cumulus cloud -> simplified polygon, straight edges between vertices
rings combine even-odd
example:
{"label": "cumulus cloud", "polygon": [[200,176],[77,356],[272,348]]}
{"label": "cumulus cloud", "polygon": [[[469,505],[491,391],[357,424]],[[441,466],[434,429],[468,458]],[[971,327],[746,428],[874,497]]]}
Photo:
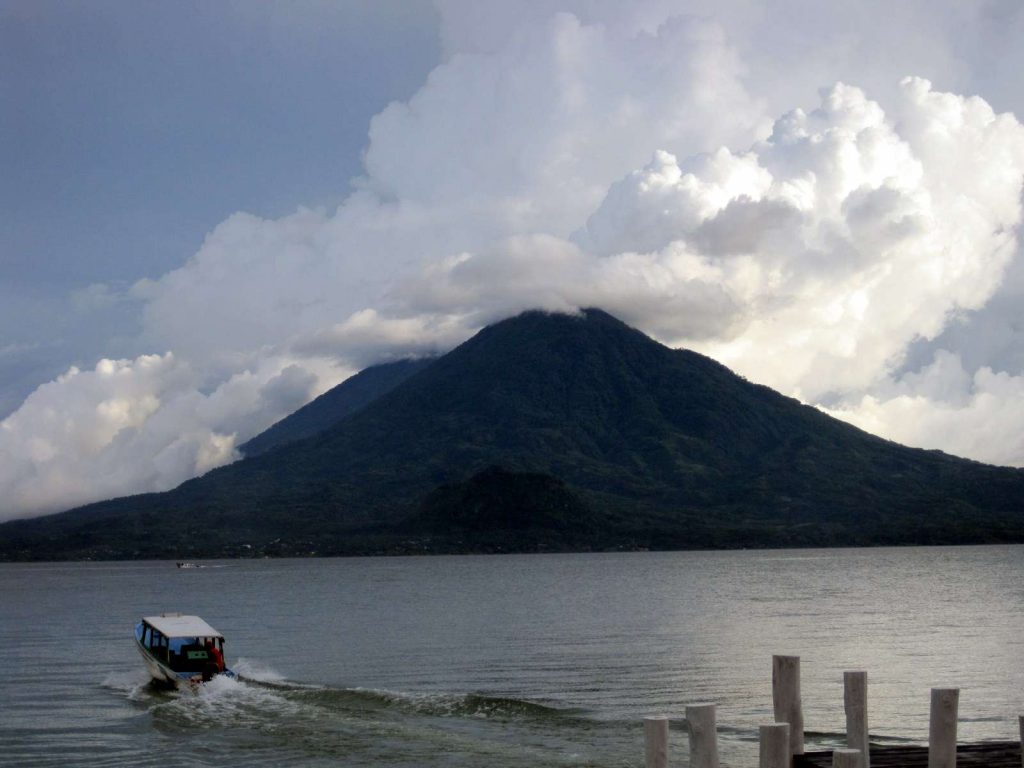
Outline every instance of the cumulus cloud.
{"label": "cumulus cloud", "polygon": [[937,336],[953,313],[981,307],[993,293],[1015,251],[1024,163],[1024,128],[1010,115],[997,116],[984,101],[935,92],[925,80],[907,79],[893,118],[856,88],[840,84],[824,92],[820,106],[809,114],[797,109],[777,120],[769,138],[740,153],[725,148],[681,162],[660,150],[649,164],[616,182],[571,243],[555,238],[509,241],[501,249],[435,263],[416,281],[407,281],[400,292],[405,307],[425,312],[472,313],[476,306],[605,306],[671,343],[695,346],[755,379],[811,401],[859,392],[889,377],[911,341]]}
{"label": "cumulus cloud", "polygon": [[[637,4],[585,0],[519,5],[441,2],[445,58],[410,101],[389,105],[370,124],[364,178],[337,209],[302,209],[278,220],[237,213],[218,225],[182,267],[122,291],[94,285],[74,295],[78,308],[95,312],[134,302],[143,309],[139,346],[172,353],[102,361],[91,370],[73,370],[40,388],[0,424],[0,518],[46,512],[110,496],[164,489],[236,457],[233,447],[360,367],[385,359],[445,351],[487,323],[530,307],[561,311],[599,305],[670,344],[698,348],[745,374],[889,437],[998,462],[1024,463],[1014,428],[1024,426],[1021,379],[985,358],[956,353],[971,340],[954,338],[957,328],[1001,323],[1013,308],[996,292],[1017,270],[1024,130],[1011,114],[998,114],[981,98],[947,94],[923,79],[894,77],[890,59],[869,53],[894,50],[868,10],[809,11],[798,40],[755,0],[692,3],[684,16],[668,0]],[[955,80],[961,75],[947,45],[905,45],[894,54]],[[880,96],[845,83],[826,88],[813,107],[810,87],[859,73]],[[923,4],[914,13],[932,19],[935,41],[949,34]],[[972,441],[962,435],[991,427],[1000,440]],[[865,42],[850,43],[849,28],[871,28]]]}
{"label": "cumulus cloud", "polygon": [[400,359],[435,356],[450,349],[466,338],[467,326],[457,318],[446,316],[387,317],[372,309],[366,309],[354,313],[343,322],[293,340],[291,348],[298,352],[315,356],[342,357],[360,368],[371,364]]}
{"label": "cumulus cloud", "polygon": [[768,280],[783,279],[780,289],[757,286],[751,300],[782,298],[785,304],[774,311],[757,313],[738,340],[709,346],[708,352],[778,387],[813,400],[831,392],[841,394],[872,385],[900,363],[905,348],[917,337],[931,338],[940,333],[952,313],[981,307],[993,294],[1015,252],[1024,161],[1024,128],[1010,115],[996,116],[984,101],[934,92],[925,80],[905,80],[903,94],[890,121],[856,89],[838,86],[827,95],[820,109],[808,116],[796,112],[779,122],[771,140],[757,152],[779,182],[773,192],[799,209],[803,220]]}
{"label": "cumulus cloud", "polygon": [[[425,87],[407,103],[394,103],[373,119],[365,162],[368,175],[365,185],[385,198],[440,204],[483,198],[496,208],[496,235],[536,231],[561,234],[588,212],[604,193],[608,181],[629,170],[649,155],[652,147],[691,152],[750,138],[761,124],[762,112],[742,84],[743,67],[718,24],[693,18],[671,17],[651,32],[641,30],[629,35],[619,26],[585,25],[573,14],[558,13],[520,30],[492,54],[458,53],[432,73]],[[443,158],[443,173],[438,173],[438,158]]]}
{"label": "cumulus cloud", "polygon": [[205,394],[198,371],[172,353],[142,356],[132,360],[101,360],[91,371],[73,368],[54,381],[38,388],[13,415],[0,422],[0,482],[9,511],[22,515],[44,513],[116,495],[166,490],[237,457],[234,447],[316,395],[317,375],[297,365],[269,359],[256,368],[233,375]]}
{"label": "cumulus cloud", "polygon": [[929,366],[887,386],[880,393],[865,395],[859,400],[827,412],[876,434],[882,434],[901,443],[943,451],[991,463],[1024,466],[1024,378],[982,367],[972,374],[965,370],[958,355],[947,351],[940,351]]}
{"label": "cumulus cloud", "polygon": [[583,224],[612,181],[644,161],[655,147],[694,151],[726,141],[752,142],[763,122],[759,106],[741,84],[742,67],[719,26],[706,20],[679,18],[633,36],[603,25],[585,25],[572,15],[555,13],[525,28],[495,54],[459,53],[433,71],[421,90],[407,103],[394,103],[372,120],[361,188],[334,211],[303,210],[275,221],[237,213],[218,226],[188,263],[156,280],[144,280],[133,293],[144,300],[144,337],[154,348],[171,348],[190,359],[218,360],[341,323],[353,312],[378,305],[394,281],[417,265],[488,248],[504,238],[535,232],[564,236]]}

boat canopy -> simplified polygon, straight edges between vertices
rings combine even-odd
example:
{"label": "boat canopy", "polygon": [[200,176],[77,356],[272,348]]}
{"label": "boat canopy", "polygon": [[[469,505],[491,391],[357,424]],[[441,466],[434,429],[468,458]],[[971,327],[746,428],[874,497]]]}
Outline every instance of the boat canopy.
{"label": "boat canopy", "polygon": [[223,639],[223,635],[198,616],[192,615],[170,614],[164,614],[153,617],[144,617],[143,621],[158,631],[167,638],[180,638],[213,637]]}

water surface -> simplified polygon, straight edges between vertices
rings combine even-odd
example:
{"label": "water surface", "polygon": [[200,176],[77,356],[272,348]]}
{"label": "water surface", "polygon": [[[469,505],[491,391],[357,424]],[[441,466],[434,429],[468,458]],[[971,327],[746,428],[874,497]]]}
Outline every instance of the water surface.
{"label": "water surface", "polygon": [[[756,765],[756,726],[771,719],[771,654],[800,654],[808,748],[838,744],[843,730],[842,671],[868,669],[871,730],[875,741],[926,740],[930,686],[959,686],[962,740],[1016,739],[1018,713],[1024,712],[1024,546],[994,547],[226,561],[181,571],[168,562],[0,565],[0,765],[323,766],[643,766],[641,717],[657,713],[673,716],[673,763],[685,765],[687,745],[681,716],[686,702],[716,701],[724,765]],[[195,693],[170,693],[150,688],[130,637],[138,616],[174,610],[200,614],[227,636],[226,658],[247,680],[217,680]]]}

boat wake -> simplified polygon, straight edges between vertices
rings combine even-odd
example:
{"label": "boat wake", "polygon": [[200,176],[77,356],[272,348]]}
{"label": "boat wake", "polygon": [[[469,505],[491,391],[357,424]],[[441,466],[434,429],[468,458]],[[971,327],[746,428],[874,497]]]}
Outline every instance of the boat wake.
{"label": "boat wake", "polygon": [[438,691],[424,692],[409,692],[361,687],[345,688],[289,680],[274,670],[255,661],[242,658],[231,667],[238,674],[237,684],[249,685],[277,692],[289,699],[313,707],[331,710],[370,713],[392,710],[399,713],[436,717],[461,717],[502,720],[523,720],[584,719],[584,710],[554,707],[548,704],[502,696],[494,696],[478,693],[458,693]]}
{"label": "boat wake", "polygon": [[275,722],[295,718],[301,719],[304,713],[302,705],[276,692],[235,679],[224,676],[218,676],[192,690],[173,691],[169,700],[160,704],[165,709],[161,714],[191,725],[208,726],[258,726],[262,729],[273,728]]}
{"label": "boat wake", "polygon": [[416,692],[320,685],[293,681],[253,660],[240,660],[233,665],[239,678],[218,677],[193,689],[166,689],[150,686],[145,674],[124,671],[108,675],[102,686],[126,697],[148,716],[154,729],[173,738],[217,739],[219,743],[259,744],[261,749],[292,751],[299,762],[311,755],[330,755],[367,764],[422,766],[439,753],[469,755],[475,764],[495,763],[512,766],[604,765],[606,757],[594,742],[604,741],[609,746],[623,740],[620,724],[588,719],[584,712],[506,696],[482,693]]}
{"label": "boat wake", "polygon": [[493,696],[476,693],[425,692],[405,692],[365,688],[322,688],[303,697],[321,706],[332,708],[359,709],[370,711],[388,710],[431,717],[485,719],[503,721],[517,720],[542,721],[576,719],[582,717],[582,710],[562,709],[531,701],[501,696]]}
{"label": "boat wake", "polygon": [[305,687],[300,684],[289,681],[282,675],[274,670],[255,661],[245,658],[240,658],[230,666],[240,680],[270,686],[278,686],[286,688],[299,687]]}
{"label": "boat wake", "polygon": [[109,673],[101,684],[103,688],[118,692],[124,693],[130,701],[145,701],[151,697],[151,677],[142,670],[133,669]]}

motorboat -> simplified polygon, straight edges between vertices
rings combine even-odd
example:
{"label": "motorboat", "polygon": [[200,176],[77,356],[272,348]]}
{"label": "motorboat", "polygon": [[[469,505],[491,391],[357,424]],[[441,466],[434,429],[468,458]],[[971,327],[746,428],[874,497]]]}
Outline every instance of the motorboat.
{"label": "motorboat", "polygon": [[176,687],[195,687],[220,675],[236,677],[235,673],[224,665],[223,658],[224,636],[199,616],[176,613],[163,613],[158,616],[143,617],[134,630],[134,636],[137,647],[153,680],[159,683]]}

